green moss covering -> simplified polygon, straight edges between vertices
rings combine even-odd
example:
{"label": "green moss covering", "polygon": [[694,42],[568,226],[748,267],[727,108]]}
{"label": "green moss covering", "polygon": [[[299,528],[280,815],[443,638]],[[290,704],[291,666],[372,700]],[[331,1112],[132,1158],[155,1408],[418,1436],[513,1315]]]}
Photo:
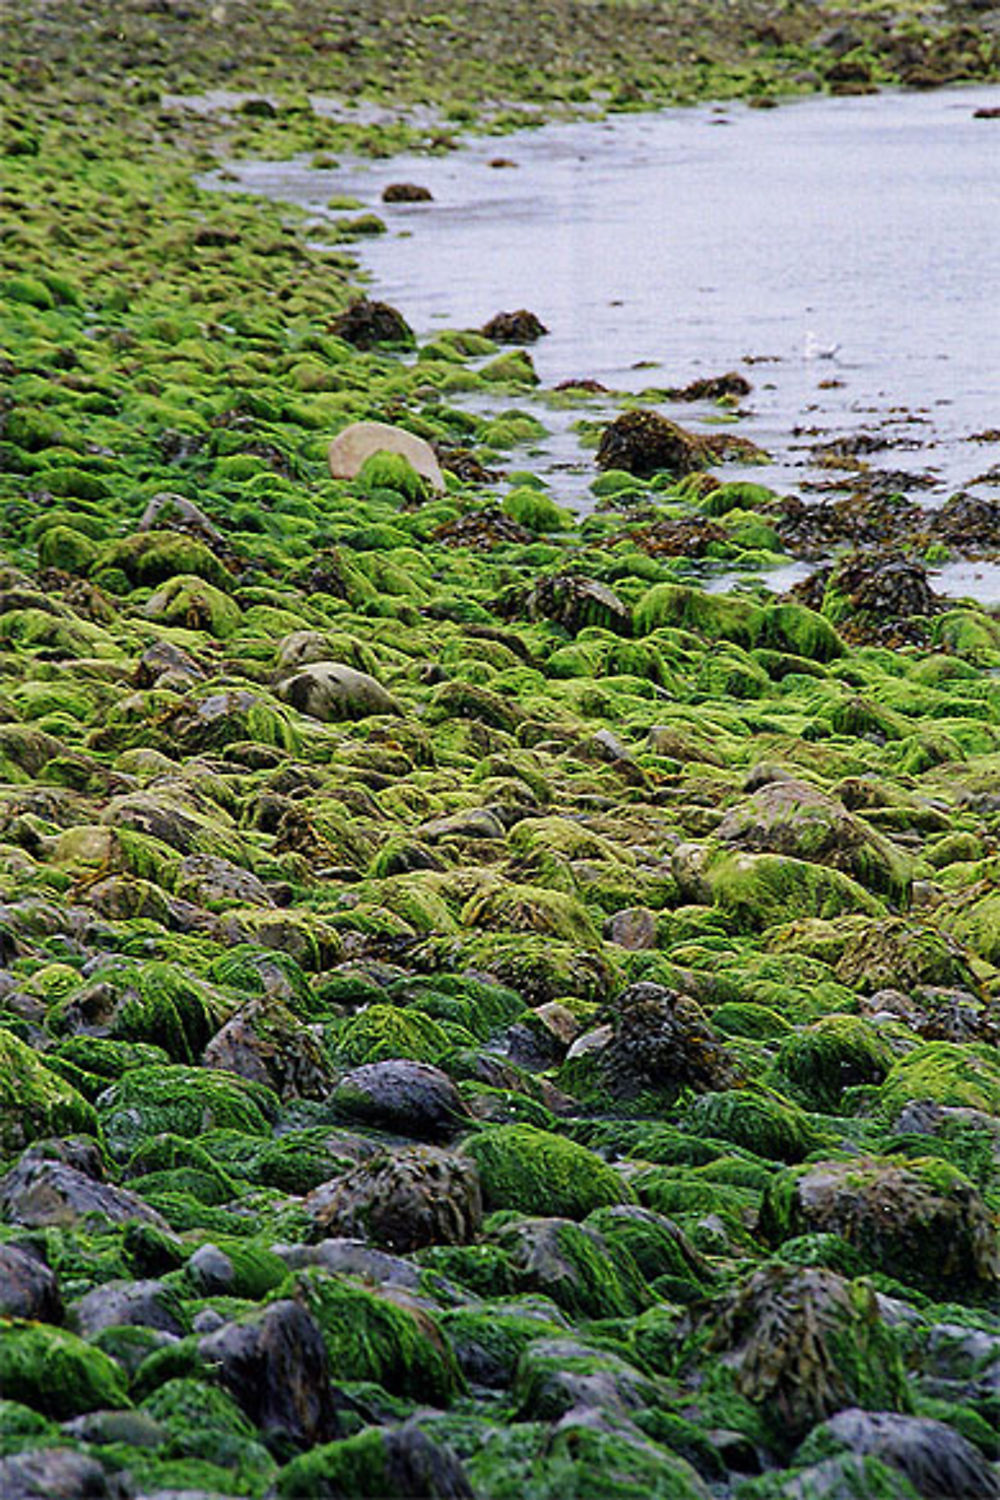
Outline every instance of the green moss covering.
{"label": "green moss covering", "polygon": [[12,1155],[40,1136],[80,1133],[98,1135],[98,1115],[81,1093],[41,1062],[33,1049],[7,1030],[0,1029],[0,1155]]}
{"label": "green moss covering", "polygon": [[129,1405],[126,1380],[119,1366],[106,1354],[69,1332],[46,1325],[0,1319],[0,1387],[6,1399],[19,1402],[45,1415],[64,1420],[82,1413],[106,1407],[119,1408]]}
{"label": "green moss covering", "polygon": [[514,1209],[523,1213],[544,1213],[580,1219],[604,1204],[632,1202],[632,1195],[619,1174],[587,1149],[558,1136],[523,1125],[499,1126],[466,1140],[462,1149],[476,1161],[482,1182],[484,1205],[487,1209]]}
{"label": "green moss covering", "polygon": [[372,1381],[394,1394],[446,1406],[461,1393],[464,1383],[449,1341],[433,1316],[417,1308],[401,1305],[352,1279],[312,1269],[290,1275],[272,1294],[277,1299],[292,1297],[306,1304],[322,1328],[331,1366],[340,1380]]}

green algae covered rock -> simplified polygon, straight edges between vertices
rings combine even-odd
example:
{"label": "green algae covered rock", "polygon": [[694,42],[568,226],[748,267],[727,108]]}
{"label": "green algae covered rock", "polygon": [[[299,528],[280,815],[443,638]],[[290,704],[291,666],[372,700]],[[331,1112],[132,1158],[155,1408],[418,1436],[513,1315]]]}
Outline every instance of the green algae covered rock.
{"label": "green algae covered rock", "polygon": [[169,1067],[143,1067],[133,1070],[105,1091],[98,1100],[98,1112],[109,1147],[115,1156],[128,1155],[145,1137],[166,1131],[190,1138],[214,1128],[230,1128],[252,1136],[268,1135],[278,1109],[278,1100],[267,1087],[224,1073],[177,1065]]}
{"label": "green algae covered rock", "polygon": [[930,1041],[916,1048],[893,1063],[877,1096],[877,1108],[881,1118],[891,1122],[912,1100],[929,1100],[939,1105],[977,1110],[989,1115],[1000,1116],[1000,1062],[993,1048],[980,1044],[961,1044],[943,1041]]}
{"label": "green algae covered rock", "polygon": [[1000,1258],[990,1214],[978,1192],[963,1174],[938,1158],[895,1160],[862,1157],[852,1161],[827,1161],[784,1170],[768,1185],[761,1210],[760,1232],[774,1244],[805,1233],[835,1233],[855,1248],[869,1267],[934,1293],[946,1287],[959,1294],[986,1295],[1000,1284]]}
{"label": "green algae covered rock", "polygon": [[664,627],[677,628],[696,633],[709,641],[728,641],[739,646],[750,647],[756,644],[764,622],[764,610],[759,606],[736,596],[707,593],[700,589],[684,585],[664,583],[656,585],[645,594],[636,606],[634,617],[636,634],[647,635]]}
{"label": "green algae covered rock", "polygon": [[871,1024],[859,1016],[835,1014],[824,1018],[784,1039],[779,1046],[775,1063],[775,1072],[780,1084],[811,1108],[835,1112],[845,1088],[883,1082],[893,1064],[893,1052]]}
{"label": "green algae covered rock", "polygon": [[226,590],[233,583],[229,573],[204,543],[196,538],[170,531],[153,531],[139,533],[107,545],[98,557],[95,567],[100,572],[120,571],[136,586],[160,584],[179,575],[195,575],[216,588]]}
{"label": "green algae covered rock", "polygon": [[409,1425],[399,1428],[368,1428],[350,1438],[322,1446],[289,1462],[277,1478],[277,1493],[281,1500],[337,1500],[349,1496],[354,1500],[412,1500],[416,1495],[431,1500],[473,1500],[473,1492],[460,1462],[449,1448],[439,1444],[417,1427]]}
{"label": "green algae covered rock", "polygon": [[599,945],[599,935],[585,907],[571,896],[539,886],[510,884],[505,883],[488,889],[471,899],[462,912],[462,921],[466,926],[548,934],[554,938],[587,947]]}
{"label": "green algae covered rock", "polygon": [[529,1494],[533,1500],[654,1500],[708,1500],[711,1492],[690,1463],[671,1449],[643,1436],[623,1420],[599,1420],[592,1411],[581,1410],[567,1415],[555,1428],[549,1423],[520,1423],[495,1429],[467,1462],[468,1474],[477,1491],[492,1500],[519,1500]]}
{"label": "green algae covered rock", "polygon": [[33,1140],[43,1136],[82,1133],[96,1136],[99,1132],[98,1116],[85,1097],[55,1072],[43,1064],[34,1050],[10,1031],[0,1030],[0,1156],[14,1155]]}
{"label": "green algae covered rock", "polygon": [[851,912],[879,916],[885,911],[879,900],[849,876],[838,870],[799,859],[771,853],[740,853],[716,856],[707,867],[705,875],[713,900],[731,919],[738,932],[754,932],[804,916],[828,918]]}
{"label": "green algae covered rock", "polygon": [[229,638],[239,630],[243,613],[234,600],[221,589],[201,577],[188,574],[177,574],[165,581],[151,596],[143,607],[143,615],[162,625],[177,626],[194,631],[203,631],[221,640]]}
{"label": "green algae covered rock", "polygon": [[277,1300],[293,1298],[308,1308],[322,1329],[331,1369],[339,1380],[372,1381],[391,1393],[446,1406],[465,1388],[451,1345],[436,1320],[416,1305],[404,1305],[393,1300],[391,1289],[384,1295],[356,1280],[312,1268],[292,1274],[272,1295]]}
{"label": "green algae covered rock", "polygon": [[129,1405],[126,1379],[119,1365],[106,1354],[70,1332],[45,1325],[0,1319],[0,1387],[6,1399],[20,1402],[45,1415],[61,1420],[104,1407],[121,1408]]}
{"label": "green algae covered rock", "polygon": [[486,1209],[512,1209],[524,1214],[546,1214],[581,1219],[600,1206],[633,1201],[633,1195],[618,1173],[587,1149],[561,1137],[526,1125],[497,1126],[467,1140],[461,1149],[476,1161],[480,1172],[484,1202]]}
{"label": "green algae covered rock", "polygon": [[730,1141],[766,1159],[793,1163],[801,1160],[819,1145],[820,1137],[804,1112],[789,1100],[753,1088],[704,1094],[694,1101],[685,1115],[684,1123],[687,1128],[710,1137]]}
{"label": "green algae covered rock", "polygon": [[650,1292],[629,1249],[620,1241],[606,1240],[595,1229],[561,1217],[514,1218],[504,1215],[492,1230],[492,1237],[505,1252],[523,1290],[548,1297],[573,1318],[595,1319],[631,1317],[649,1305]]}
{"label": "green algae covered rock", "polygon": [[778,1266],[763,1266],[714,1303],[692,1309],[677,1329],[675,1369],[683,1373],[698,1370],[703,1382],[698,1401],[714,1395],[720,1404],[732,1398],[744,1400],[756,1409],[764,1434],[777,1451],[786,1452],[819,1421],[850,1404],[874,1410],[905,1411],[909,1405],[906,1375],[896,1337],[881,1317],[873,1288],[864,1281],[851,1282],[827,1270]]}
{"label": "green algae covered rock", "polygon": [[345,1062],[354,1065],[371,1064],[390,1059],[407,1058],[430,1064],[437,1063],[451,1045],[448,1035],[431,1016],[412,1009],[383,1004],[374,1004],[366,1007],[340,1026],[331,1039],[333,1048]]}

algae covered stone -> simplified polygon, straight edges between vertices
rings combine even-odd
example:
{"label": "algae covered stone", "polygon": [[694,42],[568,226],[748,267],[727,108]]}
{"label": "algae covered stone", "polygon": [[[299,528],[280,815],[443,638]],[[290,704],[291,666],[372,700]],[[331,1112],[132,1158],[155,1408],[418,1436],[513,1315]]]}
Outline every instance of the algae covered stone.
{"label": "algae covered stone", "polygon": [[34,1049],[20,1040],[10,1031],[0,1030],[0,1155],[11,1156],[38,1137],[81,1132],[96,1135],[98,1131],[97,1115],[85,1098],[65,1080],[42,1063]]}
{"label": "algae covered stone", "polygon": [[590,1151],[562,1137],[525,1125],[491,1127],[465,1141],[462,1150],[478,1164],[486,1209],[513,1209],[526,1214],[546,1213],[580,1219],[602,1205],[632,1201],[632,1193],[617,1172]]}
{"label": "algae covered stone", "polygon": [[936,1294],[947,1288],[957,1295],[988,1295],[1000,1282],[1000,1264],[992,1218],[980,1194],[962,1172],[938,1159],[911,1159],[904,1162],[863,1157],[847,1161],[828,1161],[787,1169],[776,1177],[765,1192],[760,1221],[761,1233],[775,1244],[807,1232],[836,1232],[858,1251],[869,1266]]}

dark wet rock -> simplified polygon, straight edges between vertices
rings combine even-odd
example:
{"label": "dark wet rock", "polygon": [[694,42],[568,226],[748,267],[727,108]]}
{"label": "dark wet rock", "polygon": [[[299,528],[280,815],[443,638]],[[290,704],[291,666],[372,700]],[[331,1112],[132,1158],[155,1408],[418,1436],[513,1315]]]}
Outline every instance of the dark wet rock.
{"label": "dark wet rock", "polygon": [[202,1060],[206,1067],[232,1073],[270,1088],[283,1100],[298,1098],[325,1099],[333,1086],[333,1074],[320,1043],[310,1029],[297,1020],[290,1010],[275,999],[256,998],[249,1001],[222,1027],[205,1049]]}
{"label": "dark wet rock", "polygon": [[648,1091],[674,1099],[686,1086],[701,1091],[724,1089],[736,1081],[737,1068],[722,1044],[717,1039],[703,1011],[694,1000],[659,985],[645,982],[631,986],[615,1001],[610,1013],[611,1035],[605,1048],[599,1053],[601,1075],[608,1092],[620,1099],[634,1098]]}
{"label": "dark wet rock", "polygon": [[842,1409],[849,1402],[878,1410],[898,1410],[908,1404],[906,1377],[895,1337],[879,1315],[874,1291],[865,1281],[850,1282],[828,1270],[774,1265],[755,1270],[740,1286],[710,1304],[700,1304],[687,1313],[676,1333],[681,1369],[702,1368],[706,1360],[716,1368],[711,1378],[754,1403],[765,1413],[775,1441],[782,1448],[804,1436],[818,1422]]}
{"label": "dark wet rock", "polygon": [[338,1112],[369,1125],[420,1140],[447,1141],[468,1123],[468,1112],[455,1085],[446,1073],[428,1064],[406,1059],[392,1059],[358,1067],[343,1078],[331,1098]]}
{"label": "dark wet rock", "polygon": [[360,349],[370,349],[380,344],[401,345],[411,348],[414,343],[413,331],[399,312],[387,303],[360,298],[329,324],[329,332]]}
{"label": "dark wet rock", "polygon": [[929,1159],[901,1162],[861,1157],[846,1161],[821,1162],[783,1171],[767,1186],[760,1214],[760,1232],[774,1244],[804,1233],[834,1233],[849,1241],[873,1267],[933,1292],[945,1286],[958,1290],[987,1292],[1000,1282],[1000,1258],[990,1214],[978,1191],[962,1174],[942,1161]]}
{"label": "dark wet rock", "polygon": [[399,714],[401,710],[397,702],[377,680],[368,674],[338,662],[315,662],[303,667],[278,686],[278,695],[297,710],[325,722],[359,719],[378,714]]}
{"label": "dark wet rock", "polygon": [[89,1339],[105,1328],[121,1325],[144,1326],[181,1337],[187,1332],[175,1292],[164,1282],[156,1280],[138,1280],[131,1282],[112,1282],[95,1288],[67,1309],[67,1322],[83,1337]]}
{"label": "dark wet rock", "polygon": [[586,627],[598,627],[628,638],[632,631],[631,611],[606,584],[577,574],[563,574],[542,578],[523,600],[523,608],[528,618],[550,620],[574,636]]}
{"label": "dark wet rock", "polygon": [[0,1245],[0,1316],[28,1319],[57,1324],[62,1322],[63,1310],[57,1277],[45,1262],[27,1249],[9,1243]]}
{"label": "dark wet rock", "polygon": [[26,1161],[21,1162],[0,1179],[0,1215],[7,1222],[33,1228],[49,1226],[72,1227],[91,1215],[119,1224],[139,1219],[166,1230],[167,1226],[161,1216],[147,1205],[135,1193],[99,1182],[58,1161]]}
{"label": "dark wet rock", "polygon": [[305,1202],[313,1223],[314,1237],[344,1236],[361,1238],[390,1251],[404,1253],[434,1244],[467,1244],[477,1237],[482,1221],[482,1203],[478,1170],[472,1160],[426,1146],[384,1151],[339,1179],[316,1189]]}
{"label": "dark wet rock", "polygon": [[231,1258],[214,1244],[207,1243],[200,1246],[186,1263],[185,1273],[201,1296],[225,1295],[232,1292],[235,1282],[235,1270]]}
{"label": "dark wet rock", "polygon": [[720,376],[697,379],[680,388],[669,388],[667,394],[671,400],[694,401],[708,400],[715,401],[729,397],[742,397],[751,393],[752,387],[748,379],[738,372],[729,371]]}
{"label": "dark wet rock", "polygon": [[797,1456],[807,1460],[845,1451],[860,1455],[874,1455],[903,1472],[920,1495],[929,1500],[995,1500],[1000,1491],[997,1473],[974,1445],[951,1426],[937,1420],[882,1411],[861,1410],[854,1405],[832,1416],[812,1433]]}
{"label": "dark wet rock", "polygon": [[469,808],[428,821],[421,825],[417,831],[420,838],[432,843],[451,838],[482,840],[503,840],[506,835],[504,825],[494,813],[485,808]]}
{"label": "dark wet rock", "polygon": [[195,854],[184,858],[179,869],[175,890],[178,897],[200,906],[211,908],[230,904],[271,906],[275,904],[273,898],[261,880],[250,871],[226,859],[210,854]]}
{"label": "dark wet rock", "polygon": [[147,532],[152,530],[169,529],[183,531],[202,540],[214,551],[225,550],[225,542],[220,532],[201,508],[192,501],[183,496],[169,492],[159,492],[150,499],[137,525],[137,532]]}
{"label": "dark wet rock", "polygon": [[422,185],[406,182],[387,184],[381,195],[382,201],[386,203],[408,203],[433,201],[433,194],[428,188]]}
{"label": "dark wet rock", "polygon": [[414,1424],[395,1428],[371,1427],[349,1439],[322,1447],[293,1461],[281,1472],[280,1493],[289,1496],[308,1496],[315,1500],[404,1500],[474,1500],[474,1492],[462,1464],[450,1448],[436,1441]]}
{"label": "dark wet rock", "polygon": [[331,1272],[358,1277],[365,1281],[381,1286],[399,1286],[415,1292],[421,1285],[421,1269],[415,1262],[372,1247],[363,1240],[345,1237],[323,1239],[314,1245],[294,1245],[273,1247],[291,1271],[311,1266],[318,1266]]}
{"label": "dark wet rock", "polygon": [[521,1355],[515,1373],[512,1395],[519,1420],[556,1421],[574,1408],[596,1408],[621,1414],[654,1406],[660,1396],[655,1382],[620,1356],[584,1345],[570,1338],[549,1339],[541,1338],[528,1345]]}
{"label": "dark wet rock", "polygon": [[526,544],[534,540],[533,533],[509,517],[498,506],[492,506],[460,516],[441,524],[434,532],[434,539],[446,545],[458,547],[467,547],[477,551],[489,551],[501,546]]}
{"label": "dark wet rock", "polygon": [[520,309],[513,312],[498,313],[485,324],[480,331],[483,336],[501,344],[525,344],[532,343],[549,331],[535,314],[526,309]]}
{"label": "dark wet rock", "polygon": [[133,680],[137,688],[146,689],[156,686],[169,687],[177,691],[185,691],[187,687],[205,678],[206,673],[194,658],[175,644],[159,640],[146,649],[139,659]]}
{"label": "dark wet rock", "polygon": [[97,1460],[72,1449],[54,1447],[25,1452],[0,1459],[0,1491],[6,1500],[108,1500],[123,1493],[117,1486],[111,1487],[105,1471]]}
{"label": "dark wet rock", "polygon": [[621,470],[640,477],[648,477],[659,471],[666,471],[677,476],[682,476],[703,467],[705,461],[704,448],[697,437],[655,412],[635,410],[620,415],[604,431],[597,451],[596,462],[600,468]]}
{"label": "dark wet rock", "polygon": [[307,1308],[294,1301],[283,1299],[201,1339],[198,1346],[200,1357],[215,1370],[216,1376],[258,1428],[272,1441],[283,1439],[305,1448],[336,1436],[336,1420],[327,1352],[321,1329]]}

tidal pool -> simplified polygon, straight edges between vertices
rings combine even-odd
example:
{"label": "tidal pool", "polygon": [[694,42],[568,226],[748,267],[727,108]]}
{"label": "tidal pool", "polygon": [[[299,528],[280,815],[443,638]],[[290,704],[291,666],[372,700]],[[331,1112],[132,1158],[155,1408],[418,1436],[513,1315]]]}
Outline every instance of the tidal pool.
{"label": "tidal pool", "polygon": [[[443,326],[478,327],[499,310],[530,307],[551,331],[530,350],[544,386],[579,377],[638,392],[738,369],[754,386],[732,430],[754,439],[774,457],[752,477],[807,498],[851,486],[853,474],[821,445],[860,438],[858,458],[885,487],[934,505],[961,488],[987,498],[1000,489],[1000,123],[974,114],[1000,101],[999,89],[973,87],[923,93],[804,99],[766,111],[735,104],[584,120],[469,141],[455,154],[344,162],[335,170],[313,170],[305,161],[235,164],[236,186],[298,203],[324,219],[333,194],[351,195],[383,216],[390,233],[353,247],[376,295],[397,305],[422,337]],[[563,502],[587,511],[594,463],[572,429],[580,412],[554,412],[540,403],[537,411],[552,433],[529,457]],[[698,429],[723,418],[713,405],[656,402],[667,415]],[[382,204],[384,186],[408,179],[431,190],[432,203]],[[597,400],[590,414],[603,417],[615,408]],[[530,396],[500,403],[532,409]]]}

